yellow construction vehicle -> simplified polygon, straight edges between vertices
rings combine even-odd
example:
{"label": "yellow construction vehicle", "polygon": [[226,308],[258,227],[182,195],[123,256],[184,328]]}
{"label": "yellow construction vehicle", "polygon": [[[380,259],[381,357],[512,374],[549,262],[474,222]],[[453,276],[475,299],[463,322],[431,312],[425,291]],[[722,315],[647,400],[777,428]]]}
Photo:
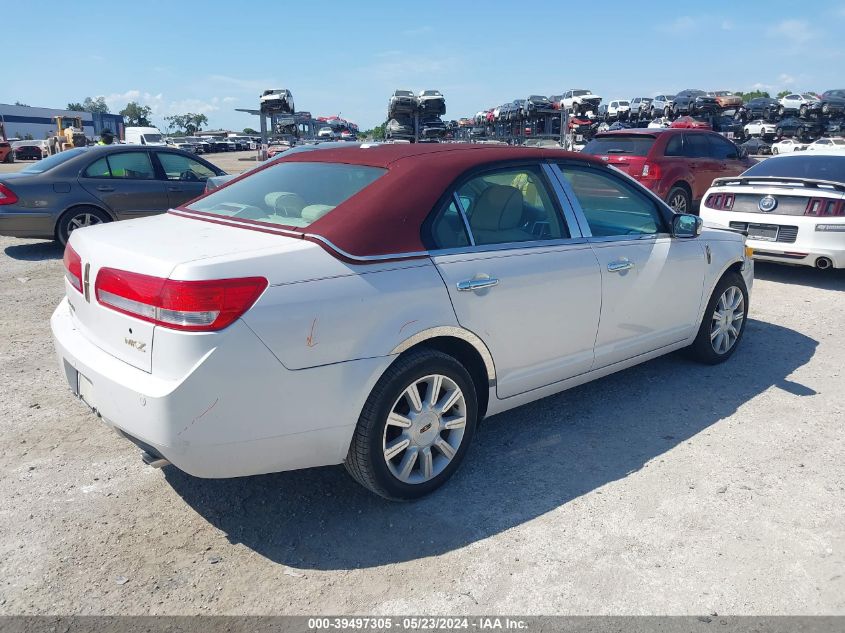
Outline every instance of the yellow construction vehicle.
{"label": "yellow construction vehicle", "polygon": [[56,135],[48,139],[49,150],[51,155],[69,149],[76,147],[85,147],[87,144],[87,139],[83,130],[83,125],[81,117],[73,117],[57,116],[52,118],[56,123]]}

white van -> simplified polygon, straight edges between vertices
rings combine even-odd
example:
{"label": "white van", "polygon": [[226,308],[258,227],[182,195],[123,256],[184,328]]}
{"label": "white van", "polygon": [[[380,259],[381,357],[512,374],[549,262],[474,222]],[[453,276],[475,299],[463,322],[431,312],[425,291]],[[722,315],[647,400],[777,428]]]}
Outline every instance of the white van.
{"label": "white van", "polygon": [[125,127],[125,143],[130,144],[135,144],[157,146],[165,146],[166,143],[160,129],[153,127]]}

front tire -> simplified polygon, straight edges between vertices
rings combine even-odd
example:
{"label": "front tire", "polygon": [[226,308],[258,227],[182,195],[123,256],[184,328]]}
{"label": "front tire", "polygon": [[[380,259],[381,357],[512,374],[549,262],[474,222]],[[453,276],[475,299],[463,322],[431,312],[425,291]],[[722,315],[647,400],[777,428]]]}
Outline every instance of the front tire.
{"label": "front tire", "polygon": [[745,328],[748,310],[748,293],[744,279],[738,272],[728,272],[717,284],[709,301],[696,338],[689,351],[695,360],[707,364],[717,364],[725,361],[732,356],[741,341]]}
{"label": "front tire", "polygon": [[56,233],[56,237],[62,246],[66,245],[70,237],[70,233],[78,228],[82,228],[112,221],[110,217],[102,211],[93,207],[84,206],[73,208],[64,213],[57,224]]}
{"label": "front tire", "polygon": [[16,157],[15,152],[14,150],[10,150],[10,151],[7,155],[4,160],[5,163],[10,164],[17,162],[16,161]]}
{"label": "front tire", "polygon": [[374,387],[362,410],[344,465],[354,479],[378,495],[393,500],[410,500],[426,495],[444,484],[459,467],[473,438],[477,422],[478,400],[474,384],[467,370],[454,358],[436,350],[420,349],[406,354],[391,365]]}
{"label": "front tire", "polygon": [[774,147],[772,147],[772,153],[773,155],[777,155],[779,152],[778,153],[778,148]]}

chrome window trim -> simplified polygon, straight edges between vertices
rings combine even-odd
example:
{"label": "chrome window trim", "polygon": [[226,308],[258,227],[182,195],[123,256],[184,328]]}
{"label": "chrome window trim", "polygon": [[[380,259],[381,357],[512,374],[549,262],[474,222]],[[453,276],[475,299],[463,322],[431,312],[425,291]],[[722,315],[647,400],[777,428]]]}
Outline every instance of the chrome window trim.
{"label": "chrome window trim", "polygon": [[475,240],[469,224],[468,218],[466,214],[466,210],[464,209],[456,188],[453,192],[453,200],[460,215],[464,225],[471,246],[475,246]]}
{"label": "chrome window trim", "polygon": [[565,238],[549,240],[537,240],[484,245],[478,245],[467,247],[458,247],[446,249],[433,249],[428,252],[430,256],[470,254],[476,254],[509,250],[537,249],[547,247],[551,248],[554,247],[576,245],[588,245],[588,239],[583,237],[577,238]]}
{"label": "chrome window trim", "polygon": [[571,239],[577,239],[589,236],[585,234],[581,225],[577,218],[570,200],[562,186],[560,180],[553,171],[552,167],[557,167],[545,162],[541,164],[541,168],[546,178],[551,185],[554,193],[563,212],[566,228],[570,235]]}

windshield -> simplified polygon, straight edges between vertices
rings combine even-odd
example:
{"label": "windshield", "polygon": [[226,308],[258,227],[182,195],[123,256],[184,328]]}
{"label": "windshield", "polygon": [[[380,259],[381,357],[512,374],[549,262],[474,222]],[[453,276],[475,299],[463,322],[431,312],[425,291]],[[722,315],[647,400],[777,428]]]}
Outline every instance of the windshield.
{"label": "windshield", "polygon": [[44,159],[23,169],[20,173],[36,174],[45,172],[77,156],[86,151],[86,148],[74,148],[59,153]]}
{"label": "windshield", "polygon": [[813,94],[806,93],[802,95],[800,95],[804,98],[810,100],[818,100],[818,98],[817,96]]}
{"label": "windshield", "polygon": [[804,155],[800,156],[787,156],[766,160],[753,166],[744,172],[743,176],[790,177],[833,181],[845,184],[845,156],[819,155],[809,156]]}
{"label": "windshield", "polygon": [[372,183],[386,173],[386,169],[359,165],[310,162],[279,162],[192,203],[187,209],[219,215],[294,227],[304,227],[319,219]]}
{"label": "windshield", "polygon": [[401,96],[406,97],[413,96],[413,93],[410,91],[401,90],[397,90],[395,93],[396,96]]}
{"label": "windshield", "polygon": [[620,106],[630,106],[630,102],[628,101],[619,101],[618,104]]}
{"label": "windshield", "polygon": [[586,90],[574,90],[573,92],[573,96],[581,96],[590,95],[591,93],[590,91]]}
{"label": "windshield", "polygon": [[162,142],[162,138],[163,138],[161,134],[145,134],[141,136],[143,136],[144,140],[148,143],[158,143]]}
{"label": "windshield", "polygon": [[609,134],[602,136],[597,136],[586,145],[582,151],[587,154],[598,155],[604,155],[621,154],[645,157],[653,145],[656,139],[652,136],[640,134]]}

